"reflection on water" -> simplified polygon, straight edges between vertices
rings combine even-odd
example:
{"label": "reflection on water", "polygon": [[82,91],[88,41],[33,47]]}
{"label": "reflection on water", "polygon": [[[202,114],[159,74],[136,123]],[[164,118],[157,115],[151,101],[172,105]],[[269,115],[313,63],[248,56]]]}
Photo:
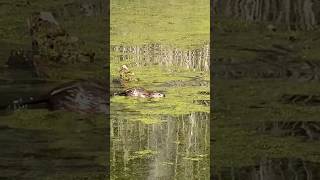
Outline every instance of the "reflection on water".
{"label": "reflection on water", "polygon": [[[214,169],[215,173],[215,179],[220,180],[316,180],[320,177],[319,171],[320,167],[319,160],[319,138],[320,129],[318,120],[318,107],[302,106],[293,104],[287,105],[279,104],[278,98],[287,91],[297,91],[294,87],[296,83],[280,81],[257,81],[250,79],[233,81],[229,80],[223,81],[216,80],[218,85],[216,91],[222,92],[216,98],[217,105],[215,115],[216,115],[214,135],[216,139],[213,149],[215,161]],[[296,96],[295,100],[299,100],[300,96]],[[234,96],[234,94],[241,94],[241,96]],[[297,89],[302,89],[298,85]]]}
{"label": "reflection on water", "polygon": [[178,117],[166,116],[161,116],[161,123],[151,124],[145,124],[140,121],[130,121],[130,118],[112,119],[111,129],[112,145],[111,151],[112,171],[112,177],[116,179],[126,178],[137,179],[154,179],[158,178],[165,179],[209,179],[209,140],[210,136],[209,123],[209,113],[192,113],[187,115],[182,115]]}
{"label": "reflection on water", "polygon": [[[105,179],[106,169],[106,138],[105,118],[98,116],[90,116],[80,115],[64,112],[50,112],[46,110],[22,109],[16,111],[6,110],[1,110],[0,121],[0,179],[60,179],[88,178],[97,179]],[[30,84],[21,81],[20,83],[8,84],[2,84],[2,88],[0,88],[1,95],[1,106],[10,103],[14,100],[20,98],[25,99],[29,97],[38,97],[45,93],[54,84]]]}
{"label": "reflection on water", "polygon": [[259,130],[264,133],[269,133],[270,135],[277,136],[293,136],[302,137],[311,140],[319,140],[320,138],[320,122],[312,121],[274,121],[272,122],[264,122],[262,126]]}
{"label": "reflection on water", "polygon": [[142,66],[146,64],[159,64],[169,66],[174,66],[172,65],[183,67],[190,69],[194,69],[204,71],[209,71],[209,60],[210,60],[209,56],[210,54],[209,49],[209,45],[207,44],[199,48],[194,49],[190,50],[183,50],[176,48],[169,47],[159,44],[147,44],[143,46],[116,46],[112,48],[113,51],[121,53],[118,58],[121,60],[133,59],[137,64]]}
{"label": "reflection on water", "polygon": [[320,163],[316,163],[300,160],[302,159],[261,159],[256,165],[238,168],[236,167],[230,167],[222,168],[219,173],[214,175],[214,180],[315,180],[320,179],[320,174],[319,170],[320,166]]}
{"label": "reflection on water", "polygon": [[20,100],[28,100],[31,98],[35,98],[40,96],[41,95],[46,93],[50,87],[52,87],[53,84],[48,84],[15,84],[1,85],[0,92],[0,94],[5,94],[5,96],[1,96],[0,108],[6,105],[12,105],[13,103],[13,101]]}
{"label": "reflection on water", "polygon": [[97,159],[101,158],[98,152],[104,150],[105,150],[103,137],[104,129],[99,129],[100,133],[86,132],[76,132],[71,130],[69,135],[56,131],[40,130],[32,130],[21,128],[12,128],[5,126],[0,126],[0,146],[2,147],[0,150],[0,178],[29,179],[45,178],[72,177],[85,177],[91,174],[93,176],[97,178],[102,177],[105,172],[106,167],[101,164],[97,163]]}
{"label": "reflection on water", "polygon": [[12,105],[13,101],[20,100],[28,100],[32,98],[38,97],[45,94],[51,89],[56,86],[57,86],[57,82],[51,81],[46,80],[33,77],[32,73],[27,70],[20,70],[22,69],[16,70],[8,69],[2,68],[4,69],[0,69],[0,75],[1,73],[0,82],[0,87],[1,85],[0,92],[0,111],[7,105]]}

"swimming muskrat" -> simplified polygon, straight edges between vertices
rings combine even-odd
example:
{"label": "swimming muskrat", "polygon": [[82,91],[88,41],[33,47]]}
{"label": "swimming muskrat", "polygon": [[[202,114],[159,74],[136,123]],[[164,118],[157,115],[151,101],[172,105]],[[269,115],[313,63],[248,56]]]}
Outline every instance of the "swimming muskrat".
{"label": "swimming muskrat", "polygon": [[95,81],[79,80],[69,82],[61,85],[56,88],[52,89],[49,93],[42,97],[32,100],[18,103],[20,107],[26,106],[39,105],[43,105],[44,108],[48,108],[50,110],[66,110],[75,112],[88,113],[108,113],[109,109],[109,98],[107,94],[107,86],[103,85],[103,83]]}
{"label": "swimming muskrat", "polygon": [[165,97],[165,94],[159,92],[149,91],[148,91],[143,88],[137,87],[139,88],[130,88],[126,90],[125,91],[120,93],[117,93],[114,95],[125,96],[139,97],[146,98],[158,98]]}

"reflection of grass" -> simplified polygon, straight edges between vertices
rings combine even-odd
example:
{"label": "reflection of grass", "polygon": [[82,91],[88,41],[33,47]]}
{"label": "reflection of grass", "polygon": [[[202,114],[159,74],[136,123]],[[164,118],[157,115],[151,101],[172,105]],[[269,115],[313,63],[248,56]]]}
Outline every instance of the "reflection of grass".
{"label": "reflection of grass", "polygon": [[[308,142],[303,142],[297,138],[291,137],[274,137],[270,135],[264,135],[257,133],[256,128],[261,127],[262,121],[319,121],[318,115],[319,107],[312,107],[288,105],[284,105],[279,103],[280,96],[285,93],[302,94],[316,94],[320,91],[318,82],[311,83],[269,80],[245,80],[215,81],[215,107],[214,115],[216,119],[211,129],[212,134],[216,140],[212,146],[214,154],[215,171],[222,167],[231,166],[242,167],[248,165],[254,165],[257,159],[263,157],[277,158],[278,157],[300,158],[320,163],[320,159],[317,152],[320,144],[314,141]],[[317,60],[319,56],[319,32],[315,31],[303,32],[301,31],[291,32],[280,30],[273,32],[269,31],[266,27],[267,24],[257,24],[241,22],[241,21],[215,17],[215,30],[214,43],[215,53],[214,58],[217,59],[231,60],[235,62],[255,61],[259,54],[253,51],[241,51],[237,48],[268,49],[275,49],[271,45],[280,45],[293,51],[290,55],[300,61],[313,60]],[[249,108],[249,106],[260,106],[266,108]],[[274,61],[281,61],[281,59]]]}
{"label": "reflection of grass", "polygon": [[205,41],[209,41],[210,27],[210,2],[207,0],[188,0],[186,1],[176,0],[168,2],[144,0],[124,1],[111,0],[111,45],[128,44],[142,44],[155,42],[184,47],[188,47],[201,44]]}
{"label": "reflection of grass", "polygon": [[152,158],[153,156],[157,154],[157,152],[149,149],[147,149],[145,150],[137,151],[133,153],[133,154],[129,156],[129,160],[140,159],[148,158]]}
{"label": "reflection of grass", "polygon": [[[306,32],[300,31],[291,31],[291,32],[279,30],[275,32],[271,32],[266,28],[267,24],[258,24],[248,23],[242,22],[238,20],[232,20],[220,17],[215,17],[215,26],[214,45],[215,59],[223,58],[227,59],[231,59],[235,61],[246,61],[255,60],[257,57],[257,53],[253,51],[240,51],[236,48],[268,49],[272,49],[272,45],[280,45],[293,51],[295,55],[300,57],[299,59],[303,61],[306,60],[317,60],[320,54],[319,55],[320,50],[318,45],[320,40],[318,31],[310,31]],[[296,39],[293,41],[289,41],[290,37]]]}
{"label": "reflection of grass", "polygon": [[109,179],[109,176],[103,175],[99,175],[92,173],[91,175],[77,176],[72,175],[68,175],[64,176],[58,175],[51,177],[46,177],[45,180],[55,180],[59,179],[68,180],[73,180],[77,179],[82,180],[80,179],[91,180],[105,180]]}
{"label": "reflection of grass", "polygon": [[[187,84],[182,87],[171,86],[165,83],[172,81],[181,81],[186,82],[197,76],[201,76],[200,79],[204,81],[209,79],[209,72],[190,71],[176,67],[163,67],[146,62],[144,67],[137,67],[133,60],[117,61],[119,53],[111,52],[111,79],[119,79],[119,69],[122,64],[127,64],[129,68],[140,81],[127,84],[130,87],[138,86],[151,90],[164,92],[167,97],[156,99],[148,99],[129,97],[123,97],[115,96],[111,98],[111,121],[122,131],[114,134],[120,137],[132,135],[128,137],[124,137],[122,141],[113,145],[112,151],[120,153],[125,149],[130,150],[135,149],[129,156],[130,160],[135,159],[122,167],[122,157],[115,162],[116,166],[113,170],[112,176],[119,176],[123,178],[129,174],[131,179],[144,179],[152,176],[153,167],[149,167],[150,162],[146,162],[149,158],[153,158],[157,152],[150,150],[150,146],[156,148],[161,158],[151,162],[157,167],[158,161],[162,161],[162,150],[164,150],[166,161],[171,161],[173,154],[177,157],[176,161],[180,164],[175,167],[177,177],[182,177],[179,171],[192,170],[193,166],[184,165],[179,163],[182,149],[187,149],[185,142],[181,142],[175,153],[171,154],[171,143],[172,139],[171,130],[176,127],[179,122],[178,119],[171,117],[198,111],[208,112],[210,108],[203,106],[194,104],[192,100],[199,99],[209,99],[209,96],[197,94],[198,91],[209,91],[209,87],[192,86]],[[181,0],[174,0],[169,2],[144,0],[122,1],[111,0],[111,45],[118,45],[139,46],[143,44],[155,43],[183,49],[198,47],[204,43],[209,41],[209,20],[210,2],[206,0],[189,0],[185,1]],[[182,136],[179,140],[189,137],[189,133],[183,131],[189,124],[187,119],[183,128],[176,129],[176,133]],[[173,162],[162,162],[168,165],[173,165]],[[208,177],[207,174],[200,174],[199,177]],[[158,174],[158,170],[163,171],[155,167],[156,177]],[[207,165],[206,159],[200,166]],[[127,168],[128,172],[117,171]],[[161,145],[165,136],[167,141]],[[117,147],[124,146],[123,150]],[[146,138],[148,138],[148,146],[146,143]],[[160,172],[159,175],[166,176]],[[133,152],[141,149],[145,150]],[[154,135],[158,136],[153,139]]]}
{"label": "reflection of grass", "polygon": [[[237,128],[233,127],[228,127],[220,128],[222,127],[213,128],[217,142],[212,145],[215,156],[213,161],[217,169],[223,167],[240,167],[254,165],[258,159],[263,157],[276,158],[301,158],[308,161],[316,162],[320,162],[320,156],[316,154],[320,146],[319,142],[303,142],[297,138],[291,137],[274,137],[266,135],[259,135],[254,132],[249,130],[242,126]],[[226,120],[219,117],[219,121]],[[217,122],[215,126],[222,124]]]}

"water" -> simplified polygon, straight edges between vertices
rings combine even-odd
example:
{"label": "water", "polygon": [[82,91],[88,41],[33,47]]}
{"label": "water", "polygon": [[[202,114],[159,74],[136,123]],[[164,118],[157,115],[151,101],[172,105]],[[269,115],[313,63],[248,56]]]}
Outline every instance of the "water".
{"label": "water", "polygon": [[[186,1],[174,0],[166,3],[141,0],[132,0],[128,1],[111,1],[111,17],[110,22],[111,50],[110,69],[112,82],[119,80],[119,68],[125,63],[139,80],[127,84],[125,88],[138,86],[153,91],[163,92],[167,97],[156,100],[151,100],[116,96],[111,98],[111,175],[112,179],[210,179],[209,156],[210,143],[209,118],[209,61],[210,4],[208,0],[193,1]],[[111,84],[111,93],[126,89],[115,84]]]}
{"label": "water", "polygon": [[51,88],[53,87],[55,83],[46,82],[45,80],[40,79],[33,77],[32,72],[27,70],[13,70],[6,68],[1,68],[0,71],[1,75],[0,88],[1,99],[0,104],[1,107],[10,104],[12,104],[14,100],[24,99],[28,99],[31,97],[35,97],[43,95]]}
{"label": "water", "polygon": [[[75,113],[60,111],[51,112],[45,109],[29,109],[19,109],[15,111],[8,109],[0,114],[0,147],[0,178],[33,179],[60,179],[84,178],[95,179],[104,179],[107,173],[106,154],[107,127],[104,115],[80,115]],[[0,93],[1,105],[12,104],[12,101],[18,99],[27,99],[30,97],[38,97],[47,93],[51,88],[56,86],[58,82],[50,83],[45,83],[40,80],[25,75],[25,72],[15,71],[14,76],[7,76],[6,80],[1,83]],[[11,73],[3,71],[5,73]]]}
{"label": "water", "polygon": [[[309,83],[304,83],[303,89],[299,82],[275,79],[269,80],[245,79],[225,79],[223,80],[216,80],[216,96],[214,127],[210,130],[214,133],[215,139],[212,145],[214,169],[214,173],[215,179],[235,180],[239,179],[258,180],[268,179],[283,180],[281,179],[312,180],[319,179],[319,172],[320,167],[319,162],[319,136],[320,132],[319,123],[319,105],[311,102],[318,97],[315,95],[319,88],[317,84]],[[284,94],[306,94],[306,96],[296,96],[299,97],[304,97],[292,102],[284,100]],[[300,99],[304,100],[307,96],[305,103],[301,103]]]}
{"label": "water", "polygon": [[[35,130],[24,128],[12,128],[2,124],[0,135],[0,146],[6,148],[1,148],[0,153],[0,164],[1,178],[34,179],[72,177],[86,177],[90,176],[97,177],[101,177],[105,174],[106,168],[102,163],[97,162],[97,159],[101,158],[105,149],[104,145],[105,143],[104,137],[105,129],[103,128],[95,128],[91,127],[83,131],[69,130],[68,134],[60,132],[53,128],[52,130]],[[78,125],[82,122],[74,122],[73,125]]]}
{"label": "water", "polygon": [[112,139],[111,158],[112,177],[116,179],[126,178],[137,179],[155,179],[159,178],[164,179],[209,179],[209,131],[209,114],[205,113],[193,113],[186,115],[182,115],[178,117],[166,116],[161,116],[161,122],[154,124],[146,124],[140,121],[134,122],[130,121],[130,117],[122,119],[112,119],[111,134]]}
{"label": "water", "polygon": [[[128,86],[140,86],[149,90],[153,90],[165,93],[166,97],[156,100],[152,100],[130,97],[111,97],[111,171],[111,179],[210,179],[210,126],[209,109],[210,99],[208,74],[203,68],[188,65],[186,59],[174,56],[175,49],[158,50],[162,45],[146,45],[142,47],[134,46],[128,48],[123,46],[113,48],[112,53],[116,54],[111,61],[112,80],[119,79],[118,69],[123,64],[128,64],[130,71],[135,73],[139,81],[129,83]],[[114,82],[111,86],[111,92],[123,91],[125,89]],[[201,58],[196,55],[194,61]]]}
{"label": "water", "polygon": [[215,174],[214,179],[217,180],[244,180],[242,179],[249,180],[314,180],[320,178],[320,174],[318,170],[320,168],[320,164],[312,162],[299,159],[290,159],[284,158],[276,159],[264,158],[260,160],[254,165],[243,167],[225,167],[220,170],[218,174]]}

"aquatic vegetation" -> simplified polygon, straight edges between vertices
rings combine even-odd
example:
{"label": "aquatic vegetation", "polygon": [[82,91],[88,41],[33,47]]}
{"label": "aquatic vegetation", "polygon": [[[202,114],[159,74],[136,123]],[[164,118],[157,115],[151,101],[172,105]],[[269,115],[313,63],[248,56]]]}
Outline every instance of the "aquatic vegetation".
{"label": "aquatic vegetation", "polygon": [[133,153],[134,155],[129,156],[129,160],[139,159],[144,158],[150,158],[158,153],[156,152],[155,151],[146,149],[147,150],[137,151]]}
{"label": "aquatic vegetation", "polygon": [[140,1],[121,1],[111,0],[111,37],[111,45],[137,45],[153,43],[155,42],[163,44],[168,44],[185,48],[196,47],[200,45],[206,40],[208,42],[210,34],[210,2],[206,0],[195,1],[191,0],[183,1],[174,0],[167,3],[144,0]]}
{"label": "aquatic vegetation", "polygon": [[[135,117],[135,112],[130,112],[123,108],[121,115],[114,115],[111,119],[111,136],[112,140],[111,159],[111,166],[112,176],[136,178],[143,178],[150,174],[150,176],[157,177],[161,176],[170,179],[175,176],[186,177],[188,176],[206,179],[209,172],[207,167],[209,166],[208,156],[209,148],[209,118],[207,113],[194,113],[187,115],[182,115],[175,117],[168,115],[160,115],[162,123],[149,124],[139,121],[131,121],[131,117]],[[184,169],[197,170],[198,173],[190,175]],[[175,169],[175,173],[167,173],[173,170],[171,169]],[[160,174],[155,170],[161,170]],[[193,163],[195,159],[196,164]]]}

